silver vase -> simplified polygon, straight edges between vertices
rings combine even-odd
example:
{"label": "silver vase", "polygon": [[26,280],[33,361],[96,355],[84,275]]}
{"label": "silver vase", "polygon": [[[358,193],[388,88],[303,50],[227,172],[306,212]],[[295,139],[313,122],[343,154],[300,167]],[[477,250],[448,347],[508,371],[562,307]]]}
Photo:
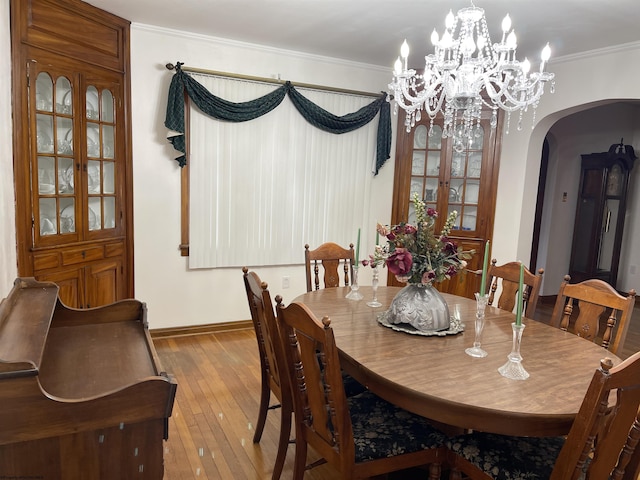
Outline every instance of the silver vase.
{"label": "silver vase", "polygon": [[437,289],[430,284],[409,284],[399,291],[392,301],[387,314],[388,322],[394,324],[409,324],[419,331],[428,332],[447,330],[450,326],[450,316],[448,307],[444,299],[440,294]]}

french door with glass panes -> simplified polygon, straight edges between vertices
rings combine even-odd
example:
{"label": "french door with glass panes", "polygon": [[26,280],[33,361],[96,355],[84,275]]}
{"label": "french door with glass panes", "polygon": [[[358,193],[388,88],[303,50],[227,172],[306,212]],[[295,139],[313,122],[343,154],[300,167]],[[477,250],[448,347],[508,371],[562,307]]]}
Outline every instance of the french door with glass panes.
{"label": "french door with glass panes", "polygon": [[[481,269],[485,242],[492,237],[499,159],[499,134],[501,130],[501,121],[494,130],[490,124],[490,113],[487,113],[476,129],[476,134],[470,143],[442,137],[442,119],[436,118],[431,126],[428,118],[422,119],[407,133],[404,124],[404,115],[400,111],[398,121],[392,224],[415,221],[415,213],[412,198],[414,192],[439,214],[436,231],[440,231],[449,214],[455,210],[458,216],[450,236],[465,250],[475,250],[475,254],[469,263],[469,270]],[[472,298],[479,286],[479,280],[475,274],[459,274],[437,286],[439,290]],[[390,274],[388,284],[398,284]]]}

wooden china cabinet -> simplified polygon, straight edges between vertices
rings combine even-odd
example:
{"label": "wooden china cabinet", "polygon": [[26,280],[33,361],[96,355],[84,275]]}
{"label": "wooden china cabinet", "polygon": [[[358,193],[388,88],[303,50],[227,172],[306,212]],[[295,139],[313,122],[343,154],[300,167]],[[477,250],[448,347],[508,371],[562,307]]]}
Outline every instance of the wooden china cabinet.
{"label": "wooden china cabinet", "polygon": [[[485,112],[472,143],[455,142],[452,138],[442,138],[443,119],[440,115],[435,119],[431,133],[429,118],[422,118],[408,133],[404,124],[405,116],[401,109],[398,114],[392,224],[416,220],[412,199],[414,191],[426,202],[427,206],[436,209],[439,215],[436,227],[437,232],[443,227],[449,213],[454,210],[458,212],[457,222],[450,236],[465,250],[475,250],[476,254],[469,262],[469,270],[481,269],[486,241],[491,239],[493,230],[502,125],[502,117],[498,114],[498,124],[494,130],[490,125],[491,111]],[[479,288],[480,280],[476,274],[463,273],[438,285],[438,290],[472,298]],[[388,285],[400,285],[393,275],[389,275]]]}
{"label": "wooden china cabinet", "polygon": [[15,178],[18,274],[58,283],[61,300],[69,306],[80,308],[95,307],[133,296],[132,186],[129,57],[129,22],[78,0],[10,0],[13,77],[14,171]]}

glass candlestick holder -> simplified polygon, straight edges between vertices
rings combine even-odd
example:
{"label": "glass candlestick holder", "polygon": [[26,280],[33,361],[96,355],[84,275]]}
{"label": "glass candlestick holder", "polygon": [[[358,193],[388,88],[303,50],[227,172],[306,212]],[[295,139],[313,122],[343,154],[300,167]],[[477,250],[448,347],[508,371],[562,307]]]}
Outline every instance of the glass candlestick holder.
{"label": "glass candlestick holder", "polygon": [[504,377],[516,380],[524,380],[528,378],[529,374],[522,365],[522,358],[520,351],[523,329],[524,331],[525,325],[523,324],[518,325],[515,322],[511,324],[513,332],[513,339],[512,350],[508,357],[508,361],[503,366],[498,369],[499,373]]}
{"label": "glass candlestick holder", "polygon": [[379,272],[378,267],[376,264],[372,269],[372,281],[373,299],[367,303],[368,306],[373,307],[379,307],[383,305],[377,300],[377,291],[379,283]]}
{"label": "glass candlestick holder", "polygon": [[474,340],[473,347],[466,348],[465,353],[473,357],[481,358],[485,357],[489,354],[481,348],[481,339],[485,321],[485,311],[487,306],[489,295],[480,295],[479,293],[475,293],[476,301],[476,316],[474,324],[475,335]]}
{"label": "glass candlestick holder", "polygon": [[364,298],[361,292],[359,292],[358,277],[358,272],[359,268],[356,264],[353,267],[353,273],[351,281],[350,292],[346,296],[347,299],[354,300],[360,300]]}

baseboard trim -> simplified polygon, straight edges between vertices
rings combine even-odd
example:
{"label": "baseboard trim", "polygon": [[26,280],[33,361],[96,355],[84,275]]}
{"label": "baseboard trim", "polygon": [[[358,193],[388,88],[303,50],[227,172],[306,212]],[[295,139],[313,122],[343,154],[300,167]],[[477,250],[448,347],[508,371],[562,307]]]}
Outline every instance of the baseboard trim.
{"label": "baseboard trim", "polygon": [[207,334],[249,329],[253,329],[253,324],[251,320],[241,320],[243,321],[226,322],[210,324],[188,326],[153,329],[150,330],[150,334],[152,338],[180,337],[185,336]]}

